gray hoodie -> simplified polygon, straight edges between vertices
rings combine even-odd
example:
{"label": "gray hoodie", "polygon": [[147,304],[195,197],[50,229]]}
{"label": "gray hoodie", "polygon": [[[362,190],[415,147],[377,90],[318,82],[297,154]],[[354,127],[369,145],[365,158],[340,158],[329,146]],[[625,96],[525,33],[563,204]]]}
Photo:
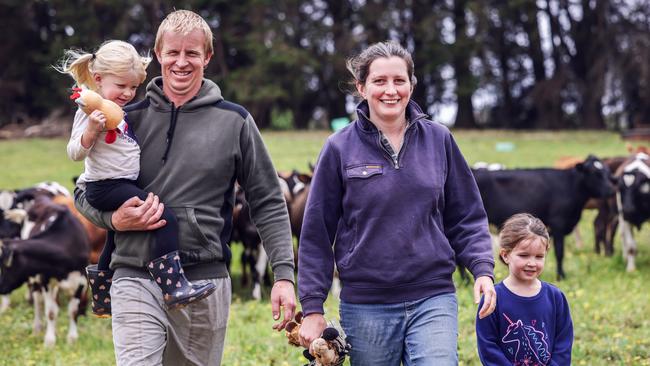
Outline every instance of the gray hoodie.
{"label": "gray hoodie", "polygon": [[[137,137],[141,147],[139,186],[146,191],[156,193],[165,205],[173,210],[178,219],[180,236],[180,255],[189,280],[222,277],[227,275],[225,262],[231,255],[228,245],[231,231],[235,180],[243,187],[250,205],[252,218],[257,227],[270,260],[276,280],[284,279],[292,281],[294,271],[293,248],[287,209],[272,162],[252,117],[243,107],[224,100],[218,86],[205,78],[197,95],[181,107],[176,107],[163,95],[162,78],[158,77],[148,83],[146,97],[143,101],[126,107],[127,121]],[[116,232],[116,249],[112,256],[111,268],[115,270],[115,277],[150,277],[144,268],[150,257],[150,248],[153,238],[150,232]],[[99,226],[112,229],[111,212],[98,212],[87,203],[84,192],[79,190],[76,195],[76,204],[81,213]]]}

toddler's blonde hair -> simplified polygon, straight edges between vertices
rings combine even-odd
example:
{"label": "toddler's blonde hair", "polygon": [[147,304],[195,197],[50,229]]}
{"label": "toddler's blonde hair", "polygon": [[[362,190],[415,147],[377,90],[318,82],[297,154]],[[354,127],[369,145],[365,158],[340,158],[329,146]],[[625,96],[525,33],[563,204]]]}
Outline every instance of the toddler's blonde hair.
{"label": "toddler's blonde hair", "polygon": [[94,74],[105,75],[109,74],[119,76],[133,72],[137,79],[139,84],[145,80],[146,76],[146,69],[152,59],[148,56],[141,56],[132,45],[126,42],[117,40],[110,40],[103,43],[96,52],[92,53],[72,49],[66,50],[63,58],[59,65],[54,68],[58,71],[70,75],[74,80],[77,87],[85,87],[94,91],[98,92],[98,87],[95,82],[94,78]]}

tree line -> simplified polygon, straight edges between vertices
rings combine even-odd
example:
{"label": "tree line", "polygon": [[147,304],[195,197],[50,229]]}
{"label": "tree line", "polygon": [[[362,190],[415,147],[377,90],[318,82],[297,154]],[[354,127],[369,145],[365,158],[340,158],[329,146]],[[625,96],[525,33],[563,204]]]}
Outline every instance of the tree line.
{"label": "tree line", "polygon": [[[0,32],[5,35],[0,47],[0,125],[43,118],[54,113],[72,113],[73,105],[67,100],[72,80],[52,69],[68,47],[92,51],[106,39],[126,39],[142,52],[152,52],[156,29],[166,14],[175,9],[191,9],[205,17],[214,32],[215,53],[205,75],[219,84],[225,97],[248,108],[261,128],[276,126],[299,129],[327,125],[330,119],[349,115],[353,100],[345,93],[350,87],[344,60],[375,41],[396,40],[413,52],[418,82],[412,98],[434,115],[443,105],[455,109],[455,127],[468,128],[557,129],[573,128],[612,129],[650,124],[650,2],[639,0],[298,0],[190,0],[182,1],[142,0],[0,0]],[[155,60],[148,70],[150,78],[160,73]]]}

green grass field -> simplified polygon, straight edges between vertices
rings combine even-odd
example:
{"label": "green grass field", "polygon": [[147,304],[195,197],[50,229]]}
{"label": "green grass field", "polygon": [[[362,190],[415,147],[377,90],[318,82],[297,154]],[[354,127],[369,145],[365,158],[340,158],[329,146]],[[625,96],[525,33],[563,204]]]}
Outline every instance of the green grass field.
{"label": "green grass field", "polygon": [[[620,254],[620,238],[615,245],[615,255],[611,258],[596,255],[593,250],[593,232],[591,224],[596,212],[585,211],[580,226],[586,247],[576,249],[572,236],[567,237],[565,264],[568,280],[555,282],[555,261],[553,253],[549,254],[543,280],[557,284],[565,293],[570,303],[575,331],[573,358],[575,365],[650,365],[650,312],[648,282],[650,278],[650,229],[646,228],[636,235],[639,246],[636,273],[626,273]],[[0,317],[0,365],[110,365],[114,363],[109,320],[81,317],[79,323],[80,341],[73,345],[66,345],[67,322],[64,306],[60,312],[57,344],[53,350],[44,350],[42,344],[43,334],[31,334],[32,311],[24,298],[24,287],[12,294],[12,307]],[[519,133],[503,131],[456,131],[454,135],[469,163],[480,161],[504,163],[508,168],[550,166],[561,156],[585,156],[589,153],[605,156],[625,155],[625,145],[616,134],[600,132],[561,132]],[[235,261],[232,272],[234,293],[223,365],[301,365],[305,363],[299,350],[288,345],[284,333],[273,332],[267,288],[262,302],[252,300],[247,289],[240,288],[240,264]],[[2,170],[0,188],[22,188],[46,180],[58,181],[72,189],[71,176],[78,175],[84,165],[68,161],[65,152],[65,140],[35,140],[0,141],[0,159]],[[308,170],[308,162],[315,163],[320,149],[328,134],[324,132],[268,132],[263,135],[278,170]],[[475,306],[472,299],[471,286],[459,285],[459,353],[461,365],[479,365],[474,330]],[[329,318],[337,318],[337,301],[331,298],[326,305]],[[497,143],[514,143],[514,150],[501,153],[495,149]],[[496,270],[497,281],[504,278],[507,272],[505,266],[498,264]],[[234,258],[238,258],[241,246],[235,242],[233,246]]]}

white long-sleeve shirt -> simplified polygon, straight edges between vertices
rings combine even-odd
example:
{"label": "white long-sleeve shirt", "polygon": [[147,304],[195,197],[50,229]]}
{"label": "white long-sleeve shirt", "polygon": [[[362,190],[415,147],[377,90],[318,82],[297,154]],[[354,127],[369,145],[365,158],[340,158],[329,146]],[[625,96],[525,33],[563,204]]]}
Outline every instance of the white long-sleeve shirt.
{"label": "white long-sleeve shirt", "polygon": [[110,179],[123,179],[136,180],[139,174],[140,154],[140,148],[131,130],[127,129],[126,133],[119,133],[114,143],[108,145],[105,141],[106,131],[100,134],[93,146],[87,149],[81,145],[81,139],[84,131],[90,119],[80,108],[75,115],[70,139],[67,146],[67,153],[71,160],[78,161],[85,159],[85,169],[76,183],[81,184],[88,182]]}

